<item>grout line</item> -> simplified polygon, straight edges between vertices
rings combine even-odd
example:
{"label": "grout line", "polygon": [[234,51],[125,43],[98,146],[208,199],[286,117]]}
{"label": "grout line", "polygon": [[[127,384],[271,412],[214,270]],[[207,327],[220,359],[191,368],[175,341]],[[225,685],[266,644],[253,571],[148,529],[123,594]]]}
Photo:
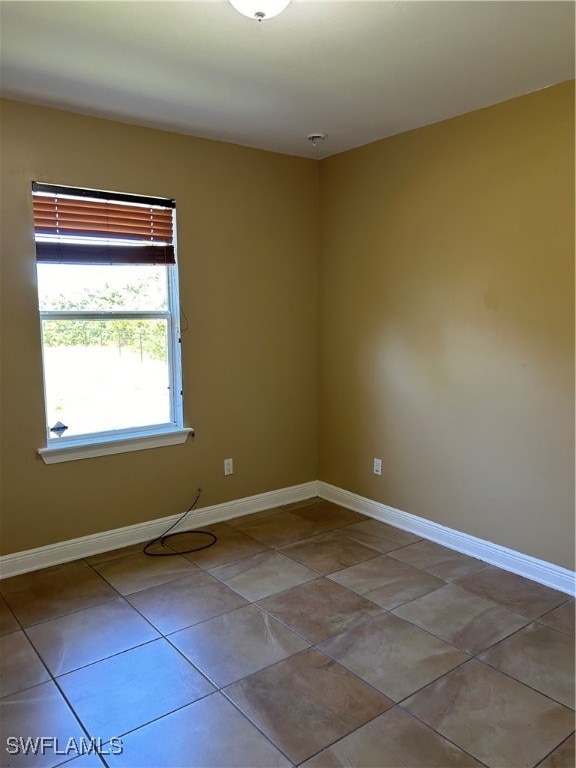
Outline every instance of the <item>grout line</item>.
{"label": "grout line", "polygon": [[104,742],[105,745],[110,742],[111,738],[119,738],[121,739],[165,718],[199,702],[219,692],[218,690],[214,690],[202,695],[195,699],[157,716],[146,722],[132,728],[114,737],[111,737]]}
{"label": "grout line", "polygon": [[576,731],[574,731],[565,738],[561,743],[556,746],[548,753],[536,764],[535,764],[534,768],[537,768],[543,764],[546,759],[552,755],[555,751],[559,749],[568,742],[570,738],[574,737]]}
{"label": "grout line", "polygon": [[494,667],[487,662],[477,657],[475,657],[478,662],[501,674],[525,687],[546,698],[558,706],[560,706],[574,714],[575,709],[553,698],[553,696],[533,687],[533,686],[515,677],[511,674],[502,669]]}
{"label": "grout line", "polygon": [[[485,766],[485,768],[493,768],[486,763],[485,763],[451,739],[441,733],[423,720],[415,714],[404,708],[404,706],[399,703],[398,705],[402,710],[420,723],[426,728],[430,730],[444,740],[478,762],[481,766]],[[403,700],[405,703],[406,699]]]}
{"label": "grout line", "polygon": [[[115,596],[99,602],[58,615],[29,624],[21,625],[21,629],[26,629],[38,626],[57,619],[80,613],[85,610],[87,610],[112,602],[118,598]],[[117,596],[121,597],[123,596],[119,595]]]}
{"label": "grout line", "polygon": [[[50,669],[42,656],[34,644],[26,631],[26,629],[22,628],[23,634],[27,640],[30,644],[33,650],[42,664],[49,676],[49,681],[54,681],[54,677],[52,674]],[[29,690],[27,689],[36,686],[29,686],[19,690]],[[20,692],[21,691],[17,691],[13,693]],[[48,682],[47,680],[43,682]]]}
{"label": "grout line", "polygon": [[224,697],[226,701],[234,707],[236,711],[256,729],[266,740],[269,743],[288,760],[291,766],[295,766],[296,764],[281,747],[277,744],[263,731],[259,725],[248,716],[226,693],[224,689],[220,689],[218,692]]}

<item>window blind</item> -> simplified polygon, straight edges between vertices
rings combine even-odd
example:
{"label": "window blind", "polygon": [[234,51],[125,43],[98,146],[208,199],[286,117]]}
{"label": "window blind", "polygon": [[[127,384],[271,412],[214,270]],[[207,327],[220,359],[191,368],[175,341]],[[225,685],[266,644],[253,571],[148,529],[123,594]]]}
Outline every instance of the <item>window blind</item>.
{"label": "window blind", "polygon": [[173,217],[174,201],[169,199],[142,197],[118,193],[72,188],[34,182],[33,187],[34,226],[37,262],[48,263],[91,264],[175,264]]}

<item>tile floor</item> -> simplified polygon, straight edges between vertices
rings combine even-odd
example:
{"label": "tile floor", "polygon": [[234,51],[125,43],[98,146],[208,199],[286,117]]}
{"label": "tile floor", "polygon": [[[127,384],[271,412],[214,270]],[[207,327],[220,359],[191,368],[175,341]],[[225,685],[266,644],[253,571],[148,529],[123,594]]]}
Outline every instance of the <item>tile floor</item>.
{"label": "tile floor", "polygon": [[[568,596],[325,501],[314,499],[208,527],[219,537],[216,546],[193,554],[150,558],[135,546],[0,581],[1,766],[66,766],[70,768],[185,768],[250,768],[284,766],[372,768],[574,768],[574,600]],[[186,533],[172,544],[183,550],[197,544],[198,538]],[[93,738],[101,754],[76,755],[88,747]],[[28,742],[28,755],[21,749],[25,738],[47,737],[44,742]]]}

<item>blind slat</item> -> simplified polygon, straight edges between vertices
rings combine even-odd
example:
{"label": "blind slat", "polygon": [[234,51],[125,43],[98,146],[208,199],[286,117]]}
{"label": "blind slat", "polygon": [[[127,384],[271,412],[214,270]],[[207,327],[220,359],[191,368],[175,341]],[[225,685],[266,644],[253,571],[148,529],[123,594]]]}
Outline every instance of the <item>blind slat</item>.
{"label": "blind slat", "polygon": [[34,211],[35,215],[35,219],[42,219],[52,221],[55,223],[59,220],[70,220],[82,222],[99,221],[107,221],[125,224],[128,226],[132,223],[139,225],[155,225],[167,227],[171,227],[171,218],[160,217],[152,215],[146,216],[113,215],[113,213],[83,212],[39,209],[35,207]]}
{"label": "blind slat", "polygon": [[117,264],[166,265],[175,263],[174,247],[149,245],[139,246],[119,246],[71,244],[58,242],[46,242],[38,241],[36,245],[36,255],[38,263],[49,263],[107,265]]}
{"label": "blind slat", "polygon": [[105,224],[107,223],[118,226],[145,228],[162,228],[170,231],[173,228],[171,222],[151,217],[149,219],[125,218],[100,216],[96,215],[90,216],[76,216],[65,213],[64,214],[54,215],[50,213],[36,212],[35,218],[35,222],[44,222],[52,225],[57,228],[58,224],[73,223],[83,226],[88,226],[93,223]]}
{"label": "blind slat", "polygon": [[74,228],[81,228],[93,226],[97,226],[103,228],[107,226],[119,228],[123,228],[128,231],[152,230],[161,230],[168,233],[172,233],[172,226],[170,222],[156,221],[157,220],[147,222],[139,220],[130,219],[125,220],[119,219],[108,219],[103,217],[81,218],[66,216],[59,216],[57,220],[50,216],[42,214],[35,215],[35,226],[41,225],[47,228],[56,228],[74,225]]}
{"label": "blind slat", "polygon": [[[62,209],[56,201],[51,206],[37,205],[35,200],[34,210],[35,224],[40,223],[45,227],[53,228],[55,235],[62,226],[71,226],[75,229],[83,229],[90,230],[93,224],[108,225],[112,227],[122,227],[129,231],[134,231],[162,229],[171,235],[172,229],[172,218],[171,213],[158,215],[155,210],[135,209],[128,215],[114,210],[112,206],[89,209],[85,207],[76,209],[69,206]],[[98,226],[98,231],[102,231],[102,226]],[[117,229],[113,231],[121,231]]]}
{"label": "blind slat", "polygon": [[59,207],[63,209],[82,210],[113,210],[121,212],[137,213],[139,211],[146,213],[153,211],[159,215],[164,215],[169,217],[172,209],[152,206],[148,205],[124,204],[108,201],[90,200],[86,200],[36,194],[34,198],[38,207],[52,208],[56,202]]}
{"label": "blind slat", "polygon": [[73,235],[86,237],[92,235],[101,237],[107,233],[113,233],[113,236],[127,235],[137,236],[144,240],[151,240],[172,241],[172,233],[171,228],[130,227],[102,222],[98,222],[90,223],[84,226],[79,226],[78,222],[69,221],[59,223],[56,228],[51,226],[50,222],[38,221],[35,230],[36,234],[53,235]]}

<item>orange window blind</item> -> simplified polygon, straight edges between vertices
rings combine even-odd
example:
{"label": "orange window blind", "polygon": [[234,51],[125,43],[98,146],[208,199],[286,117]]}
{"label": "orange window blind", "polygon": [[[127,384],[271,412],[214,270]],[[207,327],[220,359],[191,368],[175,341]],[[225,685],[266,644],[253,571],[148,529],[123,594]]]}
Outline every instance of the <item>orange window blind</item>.
{"label": "orange window blind", "polygon": [[175,263],[174,234],[174,201],[169,199],[144,197],[57,186],[35,182],[33,188],[34,228],[37,260],[41,262],[100,264],[171,264]]}

